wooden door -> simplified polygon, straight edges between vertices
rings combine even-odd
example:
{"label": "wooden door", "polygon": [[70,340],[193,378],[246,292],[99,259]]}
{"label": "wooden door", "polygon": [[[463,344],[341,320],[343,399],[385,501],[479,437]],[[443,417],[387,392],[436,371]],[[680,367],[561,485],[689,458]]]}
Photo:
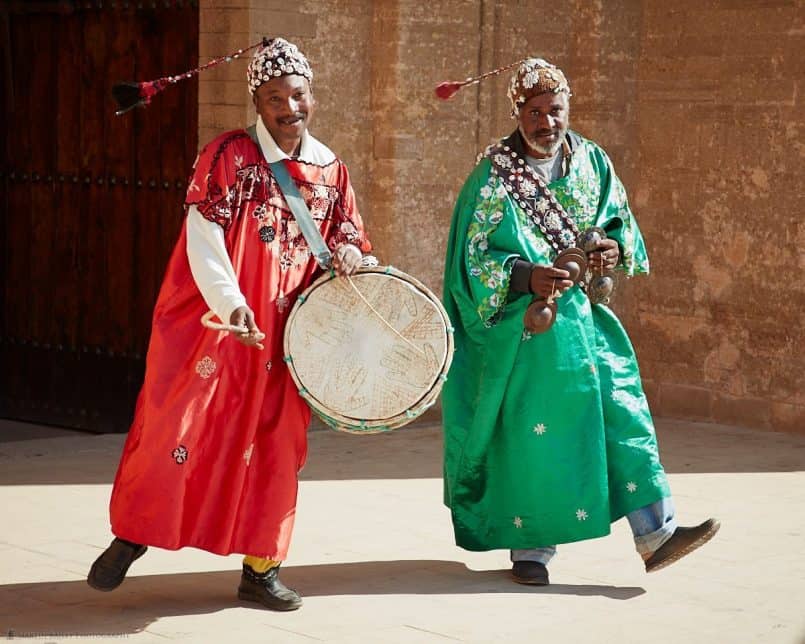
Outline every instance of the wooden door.
{"label": "wooden door", "polygon": [[117,116],[109,88],[119,80],[148,80],[196,67],[198,56],[198,7],[196,2],[103,2],[4,2],[0,7],[0,60],[4,70],[0,97],[4,146],[0,177],[2,276],[0,291],[0,417],[96,431],[127,431],[142,381],[151,315],[164,269],[183,220],[182,202],[197,147],[197,81],[192,78],[162,92],[149,107]]}

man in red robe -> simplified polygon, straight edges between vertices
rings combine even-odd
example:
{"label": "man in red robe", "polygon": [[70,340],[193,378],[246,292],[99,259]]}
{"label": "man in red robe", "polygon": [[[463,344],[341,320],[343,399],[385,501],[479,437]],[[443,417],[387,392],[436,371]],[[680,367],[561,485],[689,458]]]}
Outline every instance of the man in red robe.
{"label": "man in red robe", "polygon": [[[305,462],[310,409],[298,394],[283,358],[283,332],[291,306],[320,270],[268,164],[282,161],[333,255],[333,266],[340,275],[352,274],[370,249],[344,163],[307,131],[315,106],[310,65],[295,45],[277,37],[258,49],[248,68],[248,83],[259,119],[254,127],[223,133],[204,148],[197,159],[185,203],[187,219],[168,266],[154,312],[145,379],[114,484],[110,506],[112,532],[117,537],[92,566],[87,583],[106,592],[120,586],[131,563],[151,545],[171,550],[190,546],[221,554],[246,554],[238,596],[275,610],[292,610],[301,606],[301,598],[278,579],[279,564],[286,558],[295,515],[299,471]],[[232,336],[203,328],[199,320],[208,309],[243,332]]]}

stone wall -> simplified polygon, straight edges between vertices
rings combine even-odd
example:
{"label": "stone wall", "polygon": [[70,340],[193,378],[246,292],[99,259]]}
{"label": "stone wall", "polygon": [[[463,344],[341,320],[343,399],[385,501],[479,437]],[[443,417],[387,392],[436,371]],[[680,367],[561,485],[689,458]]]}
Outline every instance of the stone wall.
{"label": "stone wall", "polygon": [[[460,79],[532,55],[540,55],[563,67],[573,87],[571,126],[606,148],[628,191],[649,246],[653,275],[620,284],[614,304],[635,343],[652,409],[662,415],[805,433],[805,334],[800,316],[805,307],[805,283],[798,279],[805,264],[805,224],[800,214],[803,193],[805,57],[805,2],[801,0],[627,0],[547,2],[540,0],[301,0],[292,7],[278,0],[209,0],[201,3],[201,60],[254,42],[262,35],[281,35],[297,42],[313,63],[318,109],[312,131],[348,162],[364,218],[380,259],[412,273],[440,293],[443,255],[453,201],[478,152],[491,140],[511,131],[504,76],[464,90],[452,102],[436,102],[432,89],[439,81]],[[200,93],[200,141],[254,119],[245,84],[245,60],[203,74]]]}

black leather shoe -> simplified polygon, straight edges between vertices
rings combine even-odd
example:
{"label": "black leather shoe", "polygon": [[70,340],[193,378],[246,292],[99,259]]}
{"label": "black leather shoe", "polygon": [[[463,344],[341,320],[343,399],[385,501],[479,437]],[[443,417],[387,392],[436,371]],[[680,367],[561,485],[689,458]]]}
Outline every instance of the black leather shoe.
{"label": "black leather shoe", "polygon": [[111,591],[118,587],[124,580],[128,569],[132,563],[147,551],[147,546],[138,544],[115,538],[110,545],[94,562],[87,577],[87,583],[92,587],[101,591]]}
{"label": "black leather shoe", "polygon": [[670,538],[645,561],[646,572],[653,572],[661,569],[677,561],[706,543],[716,534],[720,527],[720,523],[715,519],[710,518],[697,526],[691,527],[678,527]]}
{"label": "black leather shoe", "polygon": [[531,561],[518,561],[513,563],[512,572],[512,577],[517,583],[543,586],[549,584],[549,577],[547,567],[542,563]]}
{"label": "black leather shoe", "polygon": [[302,604],[302,600],[299,594],[295,591],[286,587],[279,579],[279,566],[274,567],[264,573],[256,573],[249,565],[243,565],[243,572],[238,591],[238,597],[243,600],[257,602],[269,609],[279,611],[289,611],[298,609]]}

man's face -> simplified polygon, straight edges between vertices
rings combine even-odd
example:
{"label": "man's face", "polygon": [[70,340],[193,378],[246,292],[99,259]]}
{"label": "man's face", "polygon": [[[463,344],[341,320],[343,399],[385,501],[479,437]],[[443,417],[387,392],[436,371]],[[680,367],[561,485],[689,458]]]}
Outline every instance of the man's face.
{"label": "man's face", "polygon": [[253,95],[253,99],[256,110],[279,147],[289,155],[295,151],[308,124],[313,115],[315,103],[310,86],[306,78],[299,75],[287,75],[274,78],[260,85]]}
{"label": "man's face", "polygon": [[518,118],[519,129],[529,147],[529,154],[538,158],[547,158],[555,154],[561,145],[568,127],[569,113],[569,99],[566,92],[562,91],[557,93],[550,92],[535,95],[528,99],[519,111]]}

